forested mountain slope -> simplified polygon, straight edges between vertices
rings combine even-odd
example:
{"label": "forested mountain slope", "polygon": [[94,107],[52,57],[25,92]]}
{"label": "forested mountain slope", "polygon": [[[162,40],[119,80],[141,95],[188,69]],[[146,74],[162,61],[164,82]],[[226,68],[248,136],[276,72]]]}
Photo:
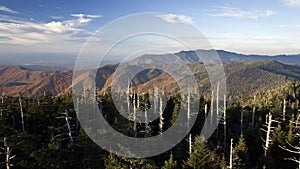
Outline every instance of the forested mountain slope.
{"label": "forested mountain slope", "polygon": [[[300,81],[300,67],[298,66],[285,64],[275,61],[259,61],[257,62],[224,62],[225,73],[227,80],[227,85],[228,95],[238,97],[250,95],[258,91],[263,91],[274,87],[283,85],[291,81]],[[35,97],[40,96],[46,91],[50,92],[54,95],[71,92],[72,86],[72,71],[60,71],[38,70],[32,70],[18,66],[12,67],[0,66],[0,83],[1,93],[5,93],[6,95],[15,96],[20,93],[25,96]],[[155,69],[146,69],[138,74],[132,81],[132,86],[145,93],[147,90],[155,85],[160,88],[164,88],[166,93],[173,93],[178,91],[176,83],[173,78],[166,73]],[[103,92],[108,89],[111,85],[112,76],[118,65],[104,65],[98,69],[96,81],[97,88]],[[194,73],[199,85],[201,92],[209,92],[210,82],[204,65],[200,63],[189,63],[188,65]],[[119,72],[118,76],[122,76],[122,74],[127,72]],[[79,79],[75,79],[75,84],[81,80]],[[137,67],[139,65],[127,65]]]}

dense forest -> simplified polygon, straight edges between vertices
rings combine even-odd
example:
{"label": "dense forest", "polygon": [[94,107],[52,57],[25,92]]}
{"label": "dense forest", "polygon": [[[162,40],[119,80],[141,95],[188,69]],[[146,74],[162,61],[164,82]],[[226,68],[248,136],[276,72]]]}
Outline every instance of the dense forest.
{"label": "dense forest", "polygon": [[[201,94],[199,110],[196,114],[197,118],[196,122],[189,134],[180,143],[170,150],[160,155],[147,158],[127,158],[107,152],[93,142],[84,132],[77,118],[73,103],[72,94],[67,94],[54,97],[50,92],[45,92],[43,96],[36,99],[23,97],[14,97],[2,96],[0,106],[1,110],[0,119],[0,142],[1,152],[0,156],[1,168],[65,168],[106,168],[110,169],[121,168],[161,168],[165,169],[180,168],[229,168],[244,169],[248,168],[291,169],[300,168],[300,130],[299,102],[300,98],[300,83],[290,83],[286,85],[270,90],[256,93],[249,97],[237,101],[220,103],[225,110],[218,127],[212,136],[206,140],[199,135],[208,111],[210,111],[211,99]],[[146,137],[138,133],[146,126],[144,123],[135,124],[119,115],[112,101],[111,92],[107,91],[104,95],[98,95],[97,100],[104,116],[110,125],[129,136]],[[182,97],[178,94],[167,98],[166,109],[161,113],[161,118],[147,124],[147,136],[150,137],[168,129],[174,122],[179,112]],[[130,102],[139,110],[147,110],[149,106],[149,92],[139,96],[135,94],[130,95]],[[195,97],[191,94],[191,99]]]}

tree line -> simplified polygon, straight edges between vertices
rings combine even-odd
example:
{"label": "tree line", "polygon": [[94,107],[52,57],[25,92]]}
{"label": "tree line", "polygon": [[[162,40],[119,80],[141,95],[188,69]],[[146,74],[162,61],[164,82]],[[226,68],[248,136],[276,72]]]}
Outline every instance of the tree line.
{"label": "tree line", "polygon": [[[177,168],[235,168],[239,169],[256,168],[292,168],[299,168],[299,136],[300,117],[299,115],[300,83],[291,83],[284,86],[263,92],[259,92],[250,97],[231,102],[217,103],[223,105],[224,112],[218,127],[210,138],[205,139],[200,133],[213,101],[200,93],[200,103],[198,112],[191,112],[197,119],[189,134],[177,145],[170,150],[162,154],[147,158],[127,158],[110,153],[95,144],[86,134],[81,127],[76,115],[76,107],[73,103],[72,94],[67,94],[54,97],[48,92],[39,98],[13,97],[1,96],[0,129],[0,143],[1,151],[0,158],[1,168],[106,168],[110,169],[121,168],[162,168],[166,169]],[[161,103],[160,97],[155,104],[159,113],[159,118],[149,123],[145,122],[135,123],[120,115],[113,103],[112,97],[115,93],[109,91],[97,96],[97,101],[102,114],[110,125],[123,134],[133,137],[151,137],[165,131],[173,125],[181,107],[188,108],[189,105],[182,101],[184,96],[192,100],[197,100],[193,94],[182,96],[178,94],[168,97],[166,103]],[[149,101],[154,95],[147,93],[139,95],[136,93],[126,94],[118,96],[133,105],[134,109],[128,112],[134,114],[135,109],[145,113],[154,104]],[[162,111],[158,108],[162,105],[167,107]],[[125,105],[124,110],[128,111]]]}

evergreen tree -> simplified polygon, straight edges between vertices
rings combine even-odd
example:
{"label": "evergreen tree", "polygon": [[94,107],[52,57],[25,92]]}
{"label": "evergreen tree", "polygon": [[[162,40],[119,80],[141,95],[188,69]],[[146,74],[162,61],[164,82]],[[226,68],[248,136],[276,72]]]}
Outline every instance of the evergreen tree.
{"label": "evergreen tree", "polygon": [[122,164],[116,156],[111,153],[104,159],[104,165],[106,169],[125,169],[126,167],[122,165]]}
{"label": "evergreen tree", "polygon": [[223,154],[222,159],[220,164],[220,168],[223,169],[227,169],[228,168],[225,157]]}
{"label": "evergreen tree", "polygon": [[233,168],[237,168],[242,169],[248,168],[248,149],[243,136],[242,134],[238,142],[235,146],[233,150],[233,162],[234,160]]}
{"label": "evergreen tree", "polygon": [[173,159],[173,155],[171,152],[170,157],[168,161],[165,161],[165,163],[163,167],[161,168],[164,169],[176,169],[177,167],[177,161]]}
{"label": "evergreen tree", "polygon": [[209,169],[213,168],[213,161],[211,156],[211,152],[208,147],[207,144],[207,142],[202,142],[201,139],[203,140],[203,138],[197,137],[196,136],[195,141],[192,146],[192,153],[191,153],[189,158],[185,161],[184,166],[187,168],[201,169],[206,168],[204,169]]}

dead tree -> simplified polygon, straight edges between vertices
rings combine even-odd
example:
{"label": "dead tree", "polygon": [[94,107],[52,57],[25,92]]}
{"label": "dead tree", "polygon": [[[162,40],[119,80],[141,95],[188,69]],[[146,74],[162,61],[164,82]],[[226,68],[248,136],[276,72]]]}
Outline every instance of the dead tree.
{"label": "dead tree", "polygon": [[20,111],[21,115],[22,129],[23,133],[25,130],[24,117],[23,109],[22,104],[21,95],[19,95],[19,99]]}
{"label": "dead tree", "polygon": [[147,110],[148,104],[145,98],[145,94],[144,97],[144,122],[145,128],[144,126],[145,130],[145,138],[147,136],[148,132],[148,114]]}
{"label": "dead tree", "polygon": [[230,150],[230,157],[229,168],[232,169],[233,167],[233,139],[231,139]]}
{"label": "dead tree", "polygon": [[66,109],[65,114],[65,118],[68,131],[68,135],[70,139],[71,142],[75,141],[73,139],[72,132],[69,121],[68,112]]}
{"label": "dead tree", "polygon": [[160,134],[162,134],[164,122],[163,124],[164,117],[163,119],[163,104],[162,99],[160,96],[160,100],[159,115],[159,126]]}
{"label": "dead tree", "polygon": [[4,107],[4,97],[2,95],[1,100],[1,113],[0,111],[1,115],[0,113],[1,118],[0,116],[1,120],[3,120],[3,116],[4,112],[3,114],[4,109],[3,111]]}
{"label": "dead tree", "polygon": [[[217,85],[216,101],[216,108],[217,106],[216,113],[216,124],[218,124],[219,114],[219,81]],[[217,127],[217,131],[218,133],[218,129]]]}
{"label": "dead tree", "polygon": [[284,97],[283,104],[283,115],[282,113],[283,122],[285,122],[286,118],[286,100]]}
{"label": "dead tree", "polygon": [[[70,121],[68,121],[72,118],[70,116],[69,118],[68,111],[69,110],[65,110],[65,113],[63,113],[63,116],[59,117],[56,118],[60,119],[64,119],[66,123],[64,127],[68,128],[67,129],[67,133],[60,134],[59,136],[62,135],[67,135],[69,140],[71,141],[69,142],[73,142],[74,140],[74,138],[72,134],[73,133],[71,128]],[[64,140],[67,138],[62,138],[62,140]]]}
{"label": "dead tree", "polygon": [[16,155],[12,156],[11,157],[11,153],[12,151],[8,145],[6,139],[6,137],[4,137],[4,147],[2,149],[4,152],[0,154],[4,154],[5,156],[5,163],[6,169],[10,169],[11,166],[13,166],[13,164],[11,164],[11,158],[12,160],[15,156]]}
{"label": "dead tree", "polygon": [[137,103],[136,104],[138,105],[136,106],[139,111],[140,99],[139,98],[138,91],[136,94],[136,98],[137,102],[136,100]]}
{"label": "dead tree", "polygon": [[[298,159],[294,158],[285,158],[285,160],[288,160],[293,161],[297,163],[298,163],[298,169],[300,169],[300,147],[295,145],[293,145],[287,141],[287,143],[289,147],[283,146],[278,146],[284,150],[292,153],[298,155]],[[295,124],[295,129],[298,130],[299,130],[300,126],[300,115],[298,115],[298,117],[296,121],[294,122],[292,121],[290,122]],[[298,133],[297,133],[293,136],[299,140],[300,135],[299,131]],[[300,141],[298,144],[299,145]]]}
{"label": "dead tree", "polygon": [[244,117],[243,112],[243,107],[242,105],[241,112],[240,125],[241,130],[240,133],[241,137],[243,134],[243,115]]}
{"label": "dead tree", "polygon": [[213,114],[214,100],[214,91],[212,91],[211,94],[211,105],[210,109],[211,113],[210,111],[211,115],[211,125],[213,125]]}
{"label": "dead tree", "polygon": [[[208,110],[207,112],[208,107],[206,103],[204,108],[205,116],[205,120],[206,122],[208,112]],[[206,131],[206,125],[204,123],[204,131]]]}
{"label": "dead tree", "polygon": [[224,95],[224,99],[223,112],[223,118],[224,132],[224,153],[226,153],[227,141],[227,135],[226,120],[226,95]]}
{"label": "dead tree", "polygon": [[189,130],[190,125],[189,127],[190,123],[189,125],[190,121],[190,100],[191,94],[190,96],[190,91],[189,91],[187,99],[187,129]]}
{"label": "dead tree", "polygon": [[297,154],[298,155],[298,159],[294,158],[285,158],[285,160],[288,160],[293,161],[297,163],[298,163],[298,169],[300,169],[300,147],[298,146],[294,146],[289,143],[288,144],[290,148],[284,147],[286,146],[282,147],[280,147],[284,150],[290,152],[294,154]]}
{"label": "dead tree", "polygon": [[[190,87],[188,91],[187,102],[187,132],[189,132],[190,128],[190,118],[191,114],[190,109],[190,98],[191,96],[190,91]],[[187,139],[188,143],[188,148],[189,146],[188,151],[190,155],[192,151],[192,136],[193,135],[189,134]]]}
{"label": "dead tree", "polygon": [[76,100],[75,110],[76,116],[76,126],[75,124],[76,131],[79,131],[79,106],[80,102],[78,97]]}
{"label": "dead tree", "polygon": [[192,152],[192,134],[189,134],[188,143],[189,141],[189,154],[193,153]]}
{"label": "dead tree", "polygon": [[135,105],[136,101],[136,96],[134,92],[133,99],[133,124],[134,122],[133,127],[134,133],[134,137],[137,137],[137,131],[136,116],[136,110],[137,112],[136,107],[136,103]]}
{"label": "dead tree", "polygon": [[127,114],[130,115],[130,82],[128,78],[127,92],[126,90],[127,107]]}
{"label": "dead tree", "polygon": [[[254,104],[252,106],[252,120],[251,124],[253,128],[255,124],[254,125],[255,121],[255,114],[256,108]],[[256,95],[254,95],[254,102],[255,104],[256,96]]]}
{"label": "dead tree", "polygon": [[266,116],[266,124],[262,126],[266,127],[266,129],[262,128],[261,130],[265,132],[266,132],[266,137],[265,139],[261,138],[265,144],[264,146],[263,144],[264,152],[264,156],[267,157],[267,155],[270,145],[272,141],[271,135],[273,132],[274,127],[272,127],[272,123],[274,122],[278,122],[277,121],[272,119],[272,115],[270,112],[269,115]]}

